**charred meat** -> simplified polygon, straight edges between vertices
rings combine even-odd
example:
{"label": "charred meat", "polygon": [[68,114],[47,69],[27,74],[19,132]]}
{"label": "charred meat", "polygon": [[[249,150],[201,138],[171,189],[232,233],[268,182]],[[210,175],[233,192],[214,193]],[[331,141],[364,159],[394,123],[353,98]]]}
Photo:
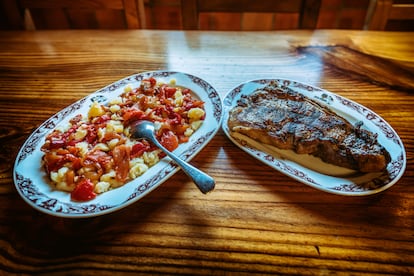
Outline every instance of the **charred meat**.
{"label": "charred meat", "polygon": [[309,154],[320,158],[325,162],[339,166],[363,172],[376,172],[385,170],[390,160],[389,152],[377,142],[377,135],[362,128],[361,124],[353,125],[345,119],[322,105],[290,89],[282,89],[275,83],[271,83],[265,88],[258,90],[247,96],[243,96],[230,112],[228,123],[230,131],[243,134],[262,143],[268,144],[278,148],[292,150],[298,154]]}

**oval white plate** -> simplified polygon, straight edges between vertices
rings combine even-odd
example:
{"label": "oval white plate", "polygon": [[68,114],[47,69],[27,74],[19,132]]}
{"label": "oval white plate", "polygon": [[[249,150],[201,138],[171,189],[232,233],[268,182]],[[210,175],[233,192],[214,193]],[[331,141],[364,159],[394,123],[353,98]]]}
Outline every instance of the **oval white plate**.
{"label": "oval white plate", "polygon": [[[273,168],[303,183],[320,190],[331,193],[350,196],[358,196],[374,194],[385,190],[395,184],[403,175],[406,165],[406,156],[404,146],[398,135],[387,122],[378,115],[364,106],[345,98],[325,90],[305,84],[289,80],[275,79],[262,79],[247,82],[240,85],[228,92],[223,101],[223,120],[222,127],[225,133],[233,143],[252,156]],[[259,143],[239,134],[230,132],[227,123],[230,109],[235,106],[242,95],[249,95],[257,89],[265,86],[272,81],[277,81],[280,87],[293,90],[326,106],[353,124],[359,121],[364,122],[362,127],[378,134],[378,142],[385,147],[391,156],[391,160],[385,172],[379,173],[356,173],[350,170],[324,163],[320,159],[307,155],[299,155],[289,151],[282,151],[270,146]]]}
{"label": "oval white plate", "polygon": [[17,156],[14,167],[14,180],[16,188],[23,199],[33,207],[41,211],[55,216],[76,218],[81,217],[90,217],[109,213],[125,207],[135,202],[149,193],[174,174],[179,169],[167,156],[141,176],[123,186],[97,196],[94,200],[83,203],[71,202],[69,193],[55,190],[49,183],[48,178],[42,166],[41,159],[43,155],[40,148],[44,142],[45,136],[49,133],[59,124],[67,124],[69,120],[78,114],[86,115],[92,101],[106,102],[116,97],[122,93],[125,86],[137,87],[144,78],[154,77],[159,81],[167,83],[174,78],[177,84],[191,89],[199,99],[205,102],[206,117],[204,123],[190,138],[189,142],[180,145],[174,152],[183,159],[189,161],[212,139],[220,127],[222,116],[222,104],[220,96],[212,86],[200,78],[185,73],[164,71],[156,71],[152,72],[146,72],[130,76],[113,83],[97,91],[65,108],[47,120],[31,134],[22,147]]}

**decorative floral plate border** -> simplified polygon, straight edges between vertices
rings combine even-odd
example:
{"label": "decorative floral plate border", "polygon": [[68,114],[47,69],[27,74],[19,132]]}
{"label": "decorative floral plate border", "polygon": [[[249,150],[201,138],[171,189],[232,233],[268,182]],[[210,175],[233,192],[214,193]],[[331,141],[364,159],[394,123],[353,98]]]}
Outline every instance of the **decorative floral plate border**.
{"label": "decorative floral plate border", "polygon": [[[224,132],[231,141],[240,148],[258,160],[294,179],[317,189],[330,193],[349,196],[362,196],[374,194],[385,190],[395,184],[402,176],[406,167],[406,153],[402,142],[398,135],[393,129],[385,120],[375,113],[367,108],[355,102],[338,95],[322,89],[295,81],[282,79],[261,79],[243,83],[228,92],[224,99],[223,104],[224,112],[222,126]],[[230,109],[235,106],[242,95],[249,95],[257,89],[265,86],[272,81],[276,81],[281,89],[290,89],[316,101],[339,114],[354,124],[359,121],[363,122],[363,127],[378,135],[378,141],[387,149],[391,156],[391,161],[386,170],[382,173],[357,173],[346,175],[329,175],[310,169],[313,165],[304,163],[300,164],[275,153],[272,148],[254,141],[244,136],[235,134],[230,131],[227,124]]]}
{"label": "decorative floral plate border", "polygon": [[78,114],[87,114],[90,104],[94,101],[106,102],[116,97],[122,93],[125,86],[137,87],[143,79],[153,77],[160,81],[167,83],[171,80],[175,80],[177,85],[183,86],[192,89],[197,97],[205,102],[206,117],[204,123],[190,138],[189,142],[180,145],[175,151],[182,159],[189,161],[212,139],[220,128],[222,117],[222,102],[218,93],[210,84],[198,77],[186,73],[166,71],[153,71],[133,75],[117,81],[83,98],[67,107],[51,117],[38,127],[28,138],[17,155],[14,167],[14,178],[15,186],[21,197],[30,205],[41,212],[60,217],[79,218],[96,216],[116,211],[137,201],[159,186],[180,169],[167,157],[163,159],[141,176],[119,188],[109,191],[98,196],[94,200],[84,203],[71,202],[69,193],[55,190],[49,182],[41,162],[43,154],[40,149],[47,134],[61,124],[67,124],[69,120]]}

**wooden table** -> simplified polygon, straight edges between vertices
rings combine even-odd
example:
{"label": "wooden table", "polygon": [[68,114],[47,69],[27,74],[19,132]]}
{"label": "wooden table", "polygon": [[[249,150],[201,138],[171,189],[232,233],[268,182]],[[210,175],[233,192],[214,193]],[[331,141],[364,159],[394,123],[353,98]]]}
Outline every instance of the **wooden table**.
{"label": "wooden table", "polygon": [[[414,35],[410,33],[325,30],[274,32],[196,32],[135,30],[131,31],[78,31],[0,32],[0,274],[30,274],[111,275],[118,273],[211,275],[238,274],[309,274],[314,275],[383,274],[414,275],[414,131],[412,126],[414,118]],[[235,146],[220,130],[210,143],[192,160],[193,164],[215,177],[216,189],[207,195],[201,194],[181,171],[141,200],[117,212],[92,218],[73,219],[50,216],[33,209],[20,198],[13,183],[13,164],[20,147],[36,127],[59,110],[106,85],[131,74],[158,69],[184,71],[198,76],[211,83],[223,97],[228,90],[247,80],[262,78],[287,78],[318,86],[353,100],[373,110],[391,124],[403,140],[407,155],[407,170],[399,182],[384,192],[372,196],[349,197],[325,193],[293,180],[261,163]]]}

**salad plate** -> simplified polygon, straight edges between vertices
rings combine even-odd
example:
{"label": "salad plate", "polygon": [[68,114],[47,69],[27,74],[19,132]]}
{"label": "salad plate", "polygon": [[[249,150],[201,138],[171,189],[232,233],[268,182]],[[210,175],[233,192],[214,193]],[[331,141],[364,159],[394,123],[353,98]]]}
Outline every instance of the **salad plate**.
{"label": "salad plate", "polygon": [[[401,139],[395,131],[386,121],[373,111],[353,101],[323,89],[292,80],[280,79],[259,79],[243,83],[228,92],[223,101],[223,115],[222,128],[228,138],[241,149],[261,162],[286,175],[298,181],[317,189],[330,193],[349,196],[361,196],[374,194],[386,190],[397,182],[402,176],[406,167],[406,153]],[[241,97],[249,95],[258,89],[265,87],[271,82],[276,82],[280,88],[292,90],[309,98],[328,108],[344,118],[354,125],[362,122],[362,127],[376,134],[379,143],[389,152],[391,159],[385,171],[377,173],[363,173],[325,163],[318,158],[303,154],[297,154],[290,150],[280,150],[275,147],[257,142],[244,135],[230,131],[227,122],[229,118],[229,111],[235,106]]]}
{"label": "salad plate", "polygon": [[221,126],[222,112],[222,102],[220,96],[212,86],[201,78],[181,72],[161,71],[153,71],[132,75],[117,81],[81,99],[60,111],[41,124],[28,138],[21,148],[16,158],[13,174],[15,186],[19,194],[29,205],[42,212],[59,217],[79,218],[96,216],[116,211],[137,201],[159,186],[180,169],[166,156],[140,176],[122,186],[98,195],[92,200],[85,202],[72,201],[68,192],[60,191],[53,187],[42,164],[43,153],[41,148],[45,141],[46,136],[58,127],[66,125],[77,115],[86,115],[92,103],[97,101],[103,104],[114,99],[124,92],[125,86],[138,87],[143,79],[154,78],[159,82],[164,83],[172,82],[179,86],[191,89],[194,97],[204,102],[205,118],[202,125],[190,137],[188,142],[180,144],[173,152],[184,160],[189,161],[210,142]]}

